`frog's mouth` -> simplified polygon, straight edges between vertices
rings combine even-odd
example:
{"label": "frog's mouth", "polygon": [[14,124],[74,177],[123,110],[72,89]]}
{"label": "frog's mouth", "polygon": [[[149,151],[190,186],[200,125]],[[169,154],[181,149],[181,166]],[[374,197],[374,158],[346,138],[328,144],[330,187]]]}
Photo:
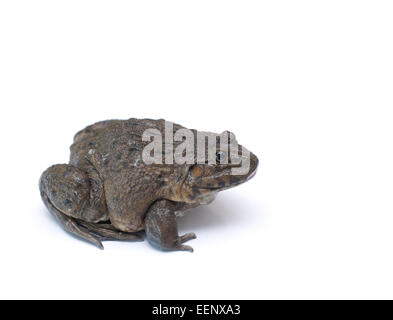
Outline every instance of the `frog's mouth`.
{"label": "frog's mouth", "polygon": [[239,176],[234,176],[229,178],[230,181],[229,184],[220,184],[220,181],[217,186],[196,186],[197,189],[204,190],[216,191],[220,190],[220,191],[228,189],[239,185],[244,183],[244,182],[248,181],[253,178],[256,174],[256,170],[253,171],[255,172],[253,172],[245,178],[243,177],[239,178]]}
{"label": "frog's mouth", "polygon": [[[250,168],[247,174],[240,175],[236,175],[232,174],[232,168],[241,166],[237,165],[228,165],[224,167],[216,166],[214,172],[211,174],[206,176],[202,175],[199,180],[194,183],[193,187],[198,189],[202,191],[220,191],[228,189],[239,185],[252,179],[256,174],[259,162],[257,157],[253,154],[251,158]],[[190,171],[193,172],[192,167],[191,167]]]}

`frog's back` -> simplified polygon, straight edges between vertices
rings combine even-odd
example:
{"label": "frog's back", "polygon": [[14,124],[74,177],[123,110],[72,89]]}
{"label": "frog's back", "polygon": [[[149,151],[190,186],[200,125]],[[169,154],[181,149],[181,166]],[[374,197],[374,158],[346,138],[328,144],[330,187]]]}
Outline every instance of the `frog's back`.
{"label": "frog's back", "polygon": [[132,118],[127,120],[111,120],[101,121],[88,126],[82,130],[77,133],[74,137],[74,144],[80,143],[84,140],[96,140],[100,138],[104,135],[122,135],[127,134],[132,135],[133,138],[141,140],[142,135],[145,130],[150,128],[154,128],[159,130],[163,133],[164,125],[164,120],[140,119]]}
{"label": "frog's back", "polygon": [[163,132],[164,128],[164,120],[138,119],[133,118],[126,120],[110,120],[98,122],[87,127],[77,133],[74,137],[74,142],[71,146],[71,163],[76,165],[80,159],[84,158],[90,150],[94,150],[98,152],[102,155],[109,154],[113,156],[121,157],[127,154],[129,160],[140,155],[146,142],[142,141],[142,136],[145,130],[152,128],[157,129]]}
{"label": "frog's back", "polygon": [[107,120],[105,121],[101,121],[88,126],[85,128],[76,133],[74,137],[74,144],[81,143],[83,140],[95,138],[99,133],[104,131],[113,129],[117,126],[123,121],[121,120]]}

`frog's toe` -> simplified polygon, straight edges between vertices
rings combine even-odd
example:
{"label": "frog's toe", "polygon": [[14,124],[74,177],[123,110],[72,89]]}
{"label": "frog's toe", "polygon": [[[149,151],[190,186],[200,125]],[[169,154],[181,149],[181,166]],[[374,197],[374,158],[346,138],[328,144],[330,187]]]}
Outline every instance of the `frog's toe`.
{"label": "frog's toe", "polygon": [[185,235],[179,236],[176,242],[178,244],[172,249],[175,251],[185,251],[192,252],[194,251],[192,247],[187,245],[183,245],[183,243],[188,241],[191,240],[196,239],[196,234],[194,233],[186,233]]}
{"label": "frog's toe", "polygon": [[194,251],[192,247],[187,245],[182,245],[178,246],[175,250],[180,251],[185,251],[192,252]]}
{"label": "frog's toe", "polygon": [[179,236],[178,241],[179,244],[186,242],[190,240],[196,239],[197,237],[195,233],[187,233],[181,236]]}

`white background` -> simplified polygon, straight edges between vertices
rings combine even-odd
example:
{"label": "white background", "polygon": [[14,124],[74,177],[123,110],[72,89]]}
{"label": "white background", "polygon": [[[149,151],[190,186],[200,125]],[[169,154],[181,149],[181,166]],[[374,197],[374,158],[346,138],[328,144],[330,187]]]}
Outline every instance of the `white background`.
{"label": "white background", "polygon": [[[0,298],[126,298],[130,299],[215,298],[300,298],[393,298],[393,145],[393,3],[388,1],[77,1],[0,1],[1,212],[0,251]],[[191,128],[220,132],[229,129],[236,134],[239,142],[258,155],[261,161],[258,175],[248,183],[220,194],[214,204],[196,209],[178,222],[181,233],[195,231],[199,238],[189,243],[196,249],[194,253],[161,253],[145,243],[106,242],[102,251],[65,233],[46,210],[39,197],[38,180],[42,171],[52,164],[67,162],[73,135],[85,126],[100,120],[131,117],[165,118]]]}

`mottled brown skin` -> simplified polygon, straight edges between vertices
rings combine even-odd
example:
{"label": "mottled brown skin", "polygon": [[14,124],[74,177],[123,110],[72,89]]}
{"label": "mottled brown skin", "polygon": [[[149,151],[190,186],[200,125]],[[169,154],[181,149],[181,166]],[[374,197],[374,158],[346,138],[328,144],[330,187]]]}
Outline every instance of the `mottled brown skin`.
{"label": "mottled brown skin", "polygon": [[[193,250],[183,243],[196,237],[193,232],[179,237],[177,230],[176,217],[186,210],[212,202],[217,192],[240,184],[248,180],[255,174],[259,162],[255,154],[250,154],[250,169],[248,174],[236,176],[230,174],[230,169],[237,165],[231,163],[225,164],[145,164],[141,157],[143,148],[150,142],[142,141],[142,134],[147,129],[154,128],[159,130],[164,137],[165,120],[133,119],[126,120],[112,120],[99,122],[84,129],[76,134],[71,149],[70,163],[55,165],[47,169],[42,175],[40,181],[40,192],[46,206],[62,225],[64,229],[102,248],[101,240],[143,240],[143,229],[149,242],[156,247],[165,250]],[[183,127],[174,124],[174,132]]]}

